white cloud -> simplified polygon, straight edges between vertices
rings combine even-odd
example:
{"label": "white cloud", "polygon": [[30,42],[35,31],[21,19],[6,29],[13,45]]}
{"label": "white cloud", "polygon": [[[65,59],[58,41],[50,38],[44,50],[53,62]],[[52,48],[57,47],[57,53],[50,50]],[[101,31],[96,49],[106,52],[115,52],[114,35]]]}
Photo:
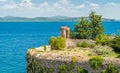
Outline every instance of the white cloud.
{"label": "white cloud", "polygon": [[107,3],[106,6],[112,6],[110,7],[114,6],[112,7],[119,6],[120,6],[120,4],[111,2],[109,3]]}
{"label": "white cloud", "polygon": [[60,0],[60,3],[65,4],[63,5],[67,5],[70,4],[70,0]]}
{"label": "white cloud", "polygon": [[44,8],[49,7],[49,6],[48,2],[45,2],[40,4],[40,8]]}
{"label": "white cloud", "polygon": [[81,8],[85,8],[85,4],[81,4],[81,5],[76,6],[76,8],[81,9]]}
{"label": "white cloud", "polygon": [[14,9],[18,7],[19,6],[15,3],[13,2],[9,2],[11,3],[1,6],[2,9]]}
{"label": "white cloud", "polygon": [[20,7],[27,8],[34,8],[34,5],[31,0],[22,0],[22,1],[19,5]]}
{"label": "white cloud", "polygon": [[[90,2],[88,3],[86,2],[82,4],[74,4],[69,0],[59,0],[54,3],[52,3],[52,4],[46,1],[42,3],[38,4],[33,3],[33,1],[31,0],[21,0],[21,2],[19,3],[12,2],[5,4],[1,6],[0,5],[0,9],[2,9],[0,13],[0,17],[1,16],[5,15],[4,16],[8,15],[12,16],[17,15],[30,17],[41,16],[53,16],[57,15],[68,16],[77,16],[75,17],[83,16],[87,16],[91,10],[96,11],[96,13],[103,15],[103,17],[111,18],[115,18],[115,19],[119,18],[120,20],[120,4],[118,3],[116,3],[110,2],[103,5],[99,5],[99,4]],[[0,0],[1,1],[3,0]],[[4,12],[5,11],[7,12]]]}
{"label": "white cloud", "polygon": [[98,4],[94,3],[90,3],[90,7],[94,9],[98,9],[100,6]]}
{"label": "white cloud", "polygon": [[53,6],[55,8],[61,8],[61,4],[58,3],[54,3]]}

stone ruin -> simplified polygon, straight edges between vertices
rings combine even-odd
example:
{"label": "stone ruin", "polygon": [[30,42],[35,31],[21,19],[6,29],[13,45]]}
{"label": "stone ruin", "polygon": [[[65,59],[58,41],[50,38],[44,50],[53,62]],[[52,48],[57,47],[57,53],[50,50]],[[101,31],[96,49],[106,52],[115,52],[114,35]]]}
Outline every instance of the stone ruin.
{"label": "stone ruin", "polygon": [[66,48],[74,48],[78,46],[75,44],[79,43],[83,43],[81,42],[85,41],[90,44],[94,44],[96,42],[90,39],[70,39],[70,28],[67,26],[61,26],[60,29],[60,36],[64,37],[66,40],[65,44],[66,42]]}
{"label": "stone ruin", "polygon": [[70,28],[66,26],[62,26],[61,28],[60,26],[60,35],[65,38],[70,38],[70,34],[69,36],[70,32]]}

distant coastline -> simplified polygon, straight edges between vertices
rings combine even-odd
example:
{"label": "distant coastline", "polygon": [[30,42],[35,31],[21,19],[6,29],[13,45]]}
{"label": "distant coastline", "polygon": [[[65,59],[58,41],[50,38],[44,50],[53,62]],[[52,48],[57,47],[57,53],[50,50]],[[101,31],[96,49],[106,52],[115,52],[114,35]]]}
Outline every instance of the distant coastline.
{"label": "distant coastline", "polygon": [[[80,17],[71,17],[61,16],[47,17],[36,17],[32,18],[20,17],[7,16],[5,17],[0,17],[0,22],[76,22],[80,20],[82,18]],[[118,20],[105,18],[102,18],[103,21],[120,21]],[[86,19],[89,17],[85,17]]]}

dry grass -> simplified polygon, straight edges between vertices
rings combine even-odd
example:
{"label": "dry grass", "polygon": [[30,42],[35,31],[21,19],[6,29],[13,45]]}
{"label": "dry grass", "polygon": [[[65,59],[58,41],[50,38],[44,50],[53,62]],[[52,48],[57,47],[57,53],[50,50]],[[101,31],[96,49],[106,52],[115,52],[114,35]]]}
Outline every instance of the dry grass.
{"label": "dry grass", "polygon": [[[86,59],[84,60],[91,58],[93,56],[98,55],[93,51],[96,49],[84,48],[76,47],[78,48],[73,48],[75,49],[71,48],[63,50],[57,50],[45,51],[43,52],[36,49],[31,49],[31,52],[36,53],[34,52],[42,54],[49,54],[47,55],[52,54],[56,54],[62,56],[69,56],[73,57],[71,56],[78,57],[81,59]],[[118,54],[113,54],[115,55],[107,56],[107,57],[111,58],[115,58],[117,55]],[[105,57],[106,57],[106,56],[102,56]]]}

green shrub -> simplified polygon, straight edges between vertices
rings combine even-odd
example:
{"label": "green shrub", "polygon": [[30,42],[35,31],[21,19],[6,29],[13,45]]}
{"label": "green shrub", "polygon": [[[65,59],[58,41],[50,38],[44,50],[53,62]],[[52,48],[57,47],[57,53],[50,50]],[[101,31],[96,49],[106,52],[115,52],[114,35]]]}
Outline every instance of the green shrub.
{"label": "green shrub", "polygon": [[73,63],[77,61],[77,58],[76,57],[72,57],[71,59],[71,63],[72,61]]}
{"label": "green shrub", "polygon": [[60,65],[59,67],[58,65],[58,69],[60,71],[57,73],[67,73],[67,67],[65,66]]}
{"label": "green shrub", "polygon": [[111,64],[109,64],[107,68],[107,69],[102,70],[102,72],[100,73],[120,73],[120,71],[116,69],[116,67]]}
{"label": "green shrub", "polygon": [[45,51],[46,51],[47,47],[45,46],[43,46]]}
{"label": "green shrub", "polygon": [[102,63],[104,59],[102,57],[98,56],[96,56],[92,57],[89,61],[89,65],[90,64],[92,68],[97,69],[99,68]]}
{"label": "green shrub", "polygon": [[54,49],[54,45],[57,38],[55,37],[51,37],[49,40],[49,44],[50,44],[52,49]]}
{"label": "green shrub", "polygon": [[79,43],[75,44],[78,46],[76,47],[81,47],[81,44]]}
{"label": "green shrub", "polygon": [[46,73],[54,73],[54,69],[52,68],[47,68]]}
{"label": "green shrub", "polygon": [[77,73],[87,73],[89,72],[81,67],[78,67],[77,69]]}
{"label": "green shrub", "polygon": [[117,58],[120,58],[120,54],[118,54]]}
{"label": "green shrub", "polygon": [[50,44],[52,49],[56,50],[60,50],[64,48],[65,46],[65,38],[61,37],[51,37],[49,41],[49,45]]}
{"label": "green shrub", "polygon": [[70,28],[70,38],[75,38],[75,32],[73,32]]}
{"label": "green shrub", "polygon": [[97,55],[106,56],[111,56],[115,54],[116,53],[112,50],[113,49],[107,46],[97,46],[93,48],[93,50]]}
{"label": "green shrub", "polygon": [[119,52],[120,54],[120,36],[118,36],[114,37],[114,38],[111,42],[110,46],[112,46],[114,48],[115,52]]}
{"label": "green shrub", "polygon": [[89,47],[89,44],[87,42],[83,41],[81,44],[81,47],[85,48]]}
{"label": "green shrub", "polygon": [[96,44],[105,45],[109,44],[109,43],[111,39],[109,35],[103,34],[98,35],[95,39],[96,43]]}
{"label": "green shrub", "polygon": [[90,43],[89,48],[93,48],[97,45],[95,44],[91,44]]}

